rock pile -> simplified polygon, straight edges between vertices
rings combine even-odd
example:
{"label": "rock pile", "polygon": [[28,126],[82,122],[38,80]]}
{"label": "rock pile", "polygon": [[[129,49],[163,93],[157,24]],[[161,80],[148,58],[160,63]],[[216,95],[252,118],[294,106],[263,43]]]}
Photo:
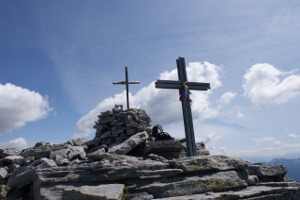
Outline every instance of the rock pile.
{"label": "rock pile", "polygon": [[[185,157],[183,141],[174,139],[157,141],[151,137],[151,133],[139,128],[138,122],[143,121],[141,115],[132,122],[137,125],[126,129],[126,123],[120,126],[123,132],[114,137],[112,127],[120,127],[111,121],[120,120],[116,118],[108,122],[108,118],[124,111],[110,111],[100,115],[101,119],[96,123],[97,133],[95,139],[88,141],[81,139],[74,139],[62,144],[52,144],[44,142],[37,143],[34,147],[18,151],[14,149],[0,149],[0,199],[16,200],[57,200],[82,199],[139,200],[162,199],[166,200],[205,199],[225,200],[244,199],[252,200],[287,199],[300,199],[300,183],[291,180],[287,181],[284,177],[287,171],[283,165],[253,165],[239,158],[217,155],[209,155],[203,143],[198,143],[198,155],[193,157]],[[104,134],[110,131],[111,137],[99,138]],[[126,130],[136,130],[136,133],[132,134]],[[126,139],[116,140],[116,138],[125,137],[126,134]],[[148,125],[150,121],[142,122]],[[99,125],[107,125],[100,128]]]}
{"label": "rock pile", "polygon": [[136,133],[146,131],[150,134],[151,128],[151,120],[144,110],[140,109],[134,109],[124,110],[115,108],[102,113],[98,117],[98,121],[96,121],[94,127],[96,130],[96,134],[95,139],[97,142],[96,146],[105,145],[109,147],[120,143],[124,141]]}
{"label": "rock pile", "polygon": [[[155,152],[157,154],[166,157],[177,157],[185,156],[185,141],[180,141],[173,139],[161,141],[157,141],[152,137],[151,120],[144,110],[140,109],[134,109],[124,110],[115,108],[102,113],[98,117],[98,121],[96,121],[94,127],[96,130],[96,134],[94,140],[90,141],[86,144],[91,151],[93,152],[99,149],[104,150],[107,152],[119,154],[126,154],[138,156],[144,156]],[[205,151],[200,151],[204,154],[210,154],[204,147]],[[201,144],[197,145],[201,150]]]}

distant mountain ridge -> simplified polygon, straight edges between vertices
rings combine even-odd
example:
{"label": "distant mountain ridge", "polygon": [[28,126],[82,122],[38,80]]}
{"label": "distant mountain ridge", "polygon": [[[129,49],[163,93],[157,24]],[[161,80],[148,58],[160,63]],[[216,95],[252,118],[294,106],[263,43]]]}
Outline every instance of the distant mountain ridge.
{"label": "distant mountain ridge", "polygon": [[300,181],[300,158],[276,158],[269,162],[269,164],[283,164],[288,170],[288,174],[287,172],[286,177],[293,179],[297,181]]}

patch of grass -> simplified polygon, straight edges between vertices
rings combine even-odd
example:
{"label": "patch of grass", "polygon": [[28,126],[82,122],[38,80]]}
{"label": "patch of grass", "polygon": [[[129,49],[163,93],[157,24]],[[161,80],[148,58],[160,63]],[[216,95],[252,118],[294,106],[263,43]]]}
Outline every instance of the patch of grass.
{"label": "patch of grass", "polygon": [[80,199],[81,194],[80,193],[80,192],[73,190],[68,191],[62,192],[62,200],[71,199]]}
{"label": "patch of grass", "polygon": [[208,188],[213,190],[215,192],[219,192],[226,191],[226,187],[227,189],[225,182],[224,182],[220,180],[213,180],[209,182],[208,181],[208,186],[207,186]]}
{"label": "patch of grass", "polygon": [[125,185],[123,189],[123,194],[121,199],[124,200],[126,200],[129,195],[131,195],[131,191],[130,193],[128,186]]}
{"label": "patch of grass", "polygon": [[259,166],[264,164],[265,163],[257,162],[256,163],[252,163],[252,165],[259,165]]}
{"label": "patch of grass", "polygon": [[211,168],[213,167],[211,162],[208,161],[210,160],[201,160],[193,159],[195,160],[191,160],[189,163],[190,167],[194,170],[196,171],[200,170],[203,171],[201,170],[206,171],[213,169]]}

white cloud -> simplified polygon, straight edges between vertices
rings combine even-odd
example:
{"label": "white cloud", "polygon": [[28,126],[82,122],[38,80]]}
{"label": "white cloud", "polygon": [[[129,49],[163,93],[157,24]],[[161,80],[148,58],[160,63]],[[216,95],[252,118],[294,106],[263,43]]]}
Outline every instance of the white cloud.
{"label": "white cloud", "polygon": [[282,145],[271,146],[267,146],[269,145],[254,148],[250,148],[238,151],[232,151],[228,153],[229,155],[242,156],[240,157],[251,158],[262,158],[272,160],[270,159],[276,158],[285,157],[288,155],[294,154],[299,155],[300,151],[299,152],[300,146],[300,144],[280,144]]}
{"label": "white cloud", "polygon": [[11,140],[7,142],[0,143],[0,149],[13,148],[19,149],[20,150],[28,148],[32,146],[27,140],[21,137],[19,138],[18,138]]}
{"label": "white cloud", "polygon": [[222,105],[226,104],[225,105],[230,103],[234,98],[236,95],[236,93],[229,91],[225,93],[220,97],[220,98],[218,102]]}
{"label": "white cloud", "polygon": [[[182,120],[181,102],[179,101],[178,90],[155,89],[154,81],[147,86],[141,89],[134,95],[130,95],[130,103],[132,107],[142,108],[146,111],[153,121],[153,124],[167,124]],[[213,64],[206,62],[202,63],[198,62],[192,62],[187,67],[188,81],[205,82],[211,83],[211,90],[207,91],[192,91],[191,98],[193,100],[192,109],[194,119],[212,118],[218,115],[218,110],[208,102],[213,89],[214,90],[222,86],[219,75],[221,68]],[[86,115],[81,118],[77,123],[78,133],[73,136],[76,137],[85,137],[95,132],[93,128],[92,128],[100,112],[112,109],[115,104],[124,104],[125,96],[125,92],[103,100],[93,109]],[[178,80],[177,69],[161,73],[159,79],[164,80]]]}
{"label": "white cloud", "polygon": [[300,135],[291,133],[291,134],[288,135],[289,138],[300,138]]}
{"label": "white cloud", "polygon": [[[254,104],[259,105],[280,104],[289,101],[294,98],[300,95],[300,76],[293,74],[295,72],[287,72],[281,71],[272,65],[265,63],[261,64],[257,64],[252,66],[247,72],[244,76],[244,81],[243,85],[244,91],[244,95],[249,98]],[[281,81],[280,77],[282,76],[286,76]]]}
{"label": "white cloud", "polygon": [[234,106],[230,105],[233,100],[236,96],[237,94],[231,91],[227,91],[229,92],[225,92],[217,101],[217,104],[218,110],[220,114],[219,116],[222,117],[226,117],[227,119],[231,118],[232,119],[240,119],[244,117],[244,115],[240,107],[236,105]]}
{"label": "white cloud", "polygon": [[[300,144],[298,143],[290,143],[287,141],[271,136],[261,136],[263,137],[253,138],[250,142],[253,144],[250,144],[244,148],[240,148],[237,150],[230,150],[226,153],[229,155],[235,156],[239,156],[253,160],[258,160],[262,159],[266,161],[270,160],[274,158],[285,157],[292,154],[299,155],[300,151],[299,150]],[[289,135],[294,136],[294,133]]]}
{"label": "white cloud", "polygon": [[262,136],[264,137],[257,138],[253,138],[253,140],[255,143],[255,147],[276,147],[282,145],[282,142],[278,140],[277,141],[274,137],[270,137]]}
{"label": "white cloud", "polygon": [[209,133],[204,140],[204,141],[206,148],[215,153],[215,152],[219,150],[218,143],[218,141],[223,137],[220,135],[218,135],[214,133]]}
{"label": "white cloud", "polygon": [[236,106],[235,109],[236,110],[235,114],[236,118],[239,118],[240,119],[244,117],[244,115],[240,108],[241,107]]}
{"label": "white cloud", "polygon": [[9,83],[4,85],[0,84],[0,135],[10,132],[25,125],[26,123],[44,118],[48,113],[51,110],[47,100],[47,98],[41,96],[39,93],[22,88]]}
{"label": "white cloud", "polygon": [[273,17],[271,22],[270,23],[266,28],[270,35],[271,34],[278,34],[283,36],[287,34],[291,35],[298,34],[298,31],[300,27],[299,23],[297,23],[300,19],[300,18],[299,14],[294,11],[296,10],[290,9],[282,9],[278,14]]}

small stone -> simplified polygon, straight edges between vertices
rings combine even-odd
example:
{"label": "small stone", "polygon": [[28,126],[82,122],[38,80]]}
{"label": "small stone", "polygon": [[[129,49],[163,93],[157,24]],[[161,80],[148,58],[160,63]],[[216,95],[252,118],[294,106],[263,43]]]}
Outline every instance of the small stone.
{"label": "small stone", "polygon": [[4,158],[8,156],[19,156],[20,152],[20,151],[14,148],[9,148],[11,149],[0,149],[0,158]]}
{"label": "small stone", "polygon": [[37,168],[42,169],[54,167],[57,167],[57,165],[53,160],[45,158],[42,158],[41,161],[42,163],[37,166]]}
{"label": "small stone", "polygon": [[4,168],[0,168],[0,184],[5,177],[6,179],[6,177],[8,173],[6,169]]}
{"label": "small stone", "polygon": [[86,140],[83,138],[75,138],[70,140],[66,143],[73,145],[74,146],[81,146],[85,144]]}
{"label": "small stone", "polygon": [[9,164],[19,165],[23,162],[24,158],[21,156],[8,156],[4,158],[3,157],[3,162]]}

